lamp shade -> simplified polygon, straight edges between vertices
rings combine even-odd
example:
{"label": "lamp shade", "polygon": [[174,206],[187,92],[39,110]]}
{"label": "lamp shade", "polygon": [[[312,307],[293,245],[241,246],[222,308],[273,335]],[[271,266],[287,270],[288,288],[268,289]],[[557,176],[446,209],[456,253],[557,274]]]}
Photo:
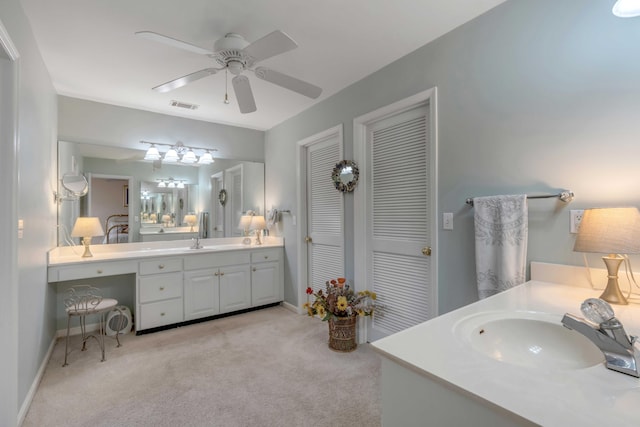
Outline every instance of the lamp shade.
{"label": "lamp shade", "polygon": [[238,229],[243,230],[247,230],[249,229],[251,225],[252,215],[242,215],[238,226]]}
{"label": "lamp shade", "polygon": [[104,231],[100,223],[99,218],[95,217],[81,217],[77,218],[71,233],[72,237],[83,237],[104,236]]}
{"label": "lamp shade", "polygon": [[612,9],[612,13],[616,16],[625,18],[632,17],[640,16],[640,0],[617,0]]}
{"label": "lamp shade", "polygon": [[184,222],[190,226],[192,226],[196,224],[197,219],[196,215],[192,214],[189,214],[184,216]]}
{"label": "lamp shade", "polygon": [[264,216],[260,215],[256,215],[251,218],[251,221],[250,228],[256,230],[261,230],[266,228],[266,222]]}
{"label": "lamp shade", "polygon": [[574,251],[613,254],[619,254],[640,253],[640,212],[633,206],[628,208],[601,208],[585,209],[574,247]]}

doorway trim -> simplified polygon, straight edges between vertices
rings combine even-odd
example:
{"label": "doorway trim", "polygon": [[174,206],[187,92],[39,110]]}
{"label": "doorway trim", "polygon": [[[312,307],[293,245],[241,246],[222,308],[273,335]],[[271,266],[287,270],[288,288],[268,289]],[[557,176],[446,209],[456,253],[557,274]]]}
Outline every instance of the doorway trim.
{"label": "doorway trim", "polygon": [[298,214],[297,233],[298,238],[297,243],[298,271],[297,277],[298,287],[297,285],[298,303],[296,309],[299,314],[307,313],[301,307],[306,301],[306,294],[308,269],[307,260],[307,245],[304,240],[305,232],[307,229],[307,185],[306,181],[307,171],[307,150],[310,145],[335,135],[339,141],[341,156],[344,152],[343,125],[341,122],[340,124],[305,138],[297,142],[296,151],[297,164],[296,171],[297,193],[297,210]]}
{"label": "doorway trim", "polygon": [[[371,166],[366,154],[367,134],[367,125],[380,120],[415,108],[429,103],[430,136],[431,140],[430,153],[430,196],[431,218],[430,231],[432,238],[431,275],[430,279],[433,287],[434,314],[438,315],[438,204],[437,181],[438,173],[437,148],[438,144],[437,135],[437,88],[434,87],[404,99],[357,117],[353,120],[354,144],[354,159],[360,166],[361,176],[367,176],[366,172]],[[365,283],[366,289],[371,289],[371,284],[367,283],[366,278],[367,261],[366,252],[362,247],[366,244],[368,215],[367,208],[367,202],[371,196],[368,179],[361,179],[358,185],[358,191],[354,191],[354,279],[356,283]],[[367,322],[359,322],[359,342],[366,342],[368,338]]]}

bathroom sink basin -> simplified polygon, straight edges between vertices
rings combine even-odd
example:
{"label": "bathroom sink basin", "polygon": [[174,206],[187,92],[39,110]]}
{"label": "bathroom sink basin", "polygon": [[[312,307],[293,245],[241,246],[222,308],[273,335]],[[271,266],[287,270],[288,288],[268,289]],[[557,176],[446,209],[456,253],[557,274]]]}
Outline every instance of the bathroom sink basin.
{"label": "bathroom sink basin", "polygon": [[474,350],[498,361],[515,365],[551,370],[587,368],[603,362],[604,357],[601,351],[585,337],[562,326],[560,321],[561,316],[537,312],[505,312],[498,311],[475,314],[462,319],[454,325],[454,334]]}

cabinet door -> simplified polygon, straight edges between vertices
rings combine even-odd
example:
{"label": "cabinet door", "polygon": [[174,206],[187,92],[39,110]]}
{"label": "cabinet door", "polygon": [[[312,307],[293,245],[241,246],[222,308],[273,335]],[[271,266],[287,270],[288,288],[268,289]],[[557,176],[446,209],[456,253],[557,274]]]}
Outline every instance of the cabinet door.
{"label": "cabinet door", "polygon": [[218,269],[214,270],[204,270],[188,272],[184,272],[184,320],[187,321],[214,315],[220,313],[219,298],[219,282]]}
{"label": "cabinet door", "polygon": [[251,296],[250,269],[249,265],[240,265],[219,268],[220,273],[219,277],[220,289],[220,313],[231,312],[251,307]]}
{"label": "cabinet door", "polygon": [[282,301],[282,296],[280,278],[279,262],[266,262],[253,265],[251,275],[252,300],[251,302],[252,306],[257,306]]}

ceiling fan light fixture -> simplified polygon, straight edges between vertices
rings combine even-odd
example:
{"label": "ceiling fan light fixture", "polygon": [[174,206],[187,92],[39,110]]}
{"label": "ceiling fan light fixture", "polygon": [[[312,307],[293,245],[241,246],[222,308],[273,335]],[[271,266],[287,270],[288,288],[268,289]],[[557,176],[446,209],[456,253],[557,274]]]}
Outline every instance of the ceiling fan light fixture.
{"label": "ceiling fan light fixture", "polygon": [[627,18],[640,16],[640,0],[617,0],[612,9],[613,14],[618,17]]}
{"label": "ceiling fan light fixture", "polygon": [[179,157],[177,152],[175,148],[171,147],[165,154],[163,160],[168,163],[174,163],[178,161]]}
{"label": "ceiling fan light fixture", "polygon": [[151,145],[145,154],[144,159],[145,160],[152,160],[150,161],[160,160],[161,157],[159,152],[157,148],[156,148],[154,144],[151,144]]}

